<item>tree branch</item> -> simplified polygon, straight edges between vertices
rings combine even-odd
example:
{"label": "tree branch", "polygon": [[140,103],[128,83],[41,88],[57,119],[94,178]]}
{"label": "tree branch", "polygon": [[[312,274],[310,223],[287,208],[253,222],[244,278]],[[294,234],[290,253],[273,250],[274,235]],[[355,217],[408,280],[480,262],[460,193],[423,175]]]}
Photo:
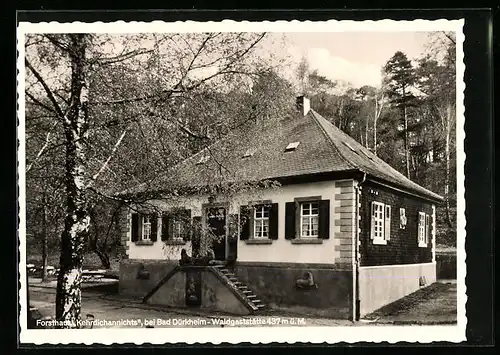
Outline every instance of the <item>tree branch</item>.
{"label": "tree branch", "polygon": [[42,147],[38,153],[35,158],[26,169],[26,174],[30,171],[33,165],[39,158],[43,153],[44,151],[48,146],[50,140],[50,136],[52,132],[52,129],[54,129],[58,122],[56,121],[52,126],[50,131],[47,133],[46,138],[45,144]]}
{"label": "tree branch", "polygon": [[61,119],[64,119],[65,115],[56,100],[52,92],[42,77],[26,58],[25,59],[25,64],[30,70],[34,75],[40,83],[44,89],[49,99],[54,107],[55,112],[58,114]]}
{"label": "tree branch", "polygon": [[152,50],[135,50],[115,56],[114,57],[100,58],[99,58],[95,61],[98,62],[101,67],[109,65],[129,59],[139,55],[146,54],[151,52],[154,50],[150,49]]}
{"label": "tree branch", "polygon": [[448,39],[449,40],[455,45],[456,45],[456,40],[446,32],[444,30],[443,33]]}
{"label": "tree branch", "polygon": [[[219,71],[201,80],[195,84],[188,87],[184,87],[183,88],[182,83],[190,71],[194,69],[193,65],[196,60],[208,41],[214,37],[212,36],[207,36],[198,49],[196,53],[193,57],[187,69],[184,74],[174,86],[173,89],[169,89],[163,90],[155,94],[148,95],[125,99],[103,102],[93,102],[93,104],[100,105],[117,104],[121,104],[144,101],[156,98],[160,95],[166,94],[169,97],[176,93],[182,93],[196,89],[204,83],[220,75],[229,74],[250,74],[245,72],[230,69],[237,61],[243,57],[263,39],[266,33],[263,33],[243,51],[238,54],[234,53],[235,57],[229,62]],[[250,73],[251,75],[256,73]]]}
{"label": "tree branch", "polygon": [[25,90],[25,94],[36,104],[45,109],[51,112],[55,113],[55,110],[51,107],[43,103],[39,100],[34,97],[28,90]]}
{"label": "tree branch", "polygon": [[60,49],[66,52],[70,51],[69,50],[68,46],[59,41],[53,36],[49,34],[45,34],[44,37],[48,39],[51,43]]}
{"label": "tree branch", "polygon": [[112,151],[111,152],[106,160],[97,173],[93,175],[91,179],[88,183],[86,187],[87,188],[89,188],[96,180],[101,173],[105,170],[109,163],[109,162],[115,153],[122,141],[128,131],[130,126],[123,131],[123,132],[113,147]]}

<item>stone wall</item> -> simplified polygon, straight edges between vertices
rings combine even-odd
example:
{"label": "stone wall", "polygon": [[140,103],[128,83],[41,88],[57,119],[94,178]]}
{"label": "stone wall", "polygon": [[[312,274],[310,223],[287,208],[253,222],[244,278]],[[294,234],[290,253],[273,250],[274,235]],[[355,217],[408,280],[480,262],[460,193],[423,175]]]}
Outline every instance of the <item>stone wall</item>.
{"label": "stone wall", "polygon": [[[247,263],[237,262],[235,268],[235,274],[244,283],[266,304],[272,308],[293,308],[302,309],[308,314],[326,315],[339,318],[347,319],[351,318],[352,296],[352,273],[347,264],[345,267],[319,264],[299,264],[271,263],[267,264],[257,263]],[[296,280],[302,277],[305,272],[311,272],[317,288],[301,289],[296,287]]]}
{"label": "stone wall", "polygon": [[[163,260],[146,260],[126,259],[121,262],[120,267],[119,290],[120,294],[131,297],[141,299],[158,284],[158,282],[177,266],[179,262],[175,262]],[[138,272],[142,264],[145,270],[150,276],[146,279],[142,279],[138,277]]]}

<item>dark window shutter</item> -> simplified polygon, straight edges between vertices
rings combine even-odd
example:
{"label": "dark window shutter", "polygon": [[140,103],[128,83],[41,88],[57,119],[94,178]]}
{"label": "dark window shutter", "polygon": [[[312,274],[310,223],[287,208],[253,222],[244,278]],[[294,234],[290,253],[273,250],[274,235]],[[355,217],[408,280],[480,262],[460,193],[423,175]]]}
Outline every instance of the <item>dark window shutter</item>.
{"label": "dark window shutter", "polygon": [[329,239],[330,235],[329,236],[330,230],[329,226],[330,220],[330,200],[322,200],[320,201],[319,202],[319,237],[322,239]]}
{"label": "dark window shutter", "polygon": [[270,205],[269,222],[269,238],[275,240],[279,239],[278,238],[278,224],[279,220],[278,215],[278,203],[274,203]]}
{"label": "dark window shutter", "polygon": [[192,254],[194,257],[198,257],[200,253],[200,244],[202,229],[202,217],[200,216],[196,216],[192,218],[193,222],[192,231]]}
{"label": "dark window shutter", "polygon": [[237,258],[238,237],[237,232],[238,234],[238,214],[230,214],[228,220],[229,221],[228,232],[229,236],[228,241],[228,261],[235,261]]}
{"label": "dark window shutter", "polygon": [[295,239],[296,235],[296,203],[294,202],[287,202],[285,206],[285,239]]}
{"label": "dark window shutter", "polygon": [[131,239],[133,242],[138,241],[139,237],[138,235],[139,229],[139,215],[136,213],[132,213],[131,233]]}
{"label": "dark window shutter", "polygon": [[191,218],[191,209],[187,209],[182,212],[183,237],[183,241],[187,241],[191,239],[191,230],[190,226]]}
{"label": "dark window shutter", "polygon": [[164,241],[168,240],[169,238],[169,225],[170,217],[168,213],[166,212],[165,211],[162,215],[162,221],[161,236],[161,240]]}
{"label": "dark window shutter", "polygon": [[156,214],[152,214],[150,215],[151,221],[151,233],[150,240],[154,242],[157,241],[158,227],[157,229],[158,221],[158,215]]}
{"label": "dark window shutter", "polygon": [[241,206],[240,209],[240,240],[247,240],[249,239],[250,231],[250,219],[251,217],[250,212],[251,210],[249,206]]}
{"label": "dark window shutter", "polygon": [[238,215],[236,214],[230,214],[228,217],[228,234],[230,239],[235,239],[236,236],[237,238],[238,226]]}

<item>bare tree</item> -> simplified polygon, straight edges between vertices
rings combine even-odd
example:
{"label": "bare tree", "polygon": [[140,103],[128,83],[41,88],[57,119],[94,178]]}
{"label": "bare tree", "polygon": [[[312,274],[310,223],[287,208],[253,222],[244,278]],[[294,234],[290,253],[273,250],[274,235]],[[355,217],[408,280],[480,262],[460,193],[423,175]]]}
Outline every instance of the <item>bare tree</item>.
{"label": "bare tree", "polygon": [[[147,137],[151,131],[142,129],[145,117],[150,117],[151,108],[160,103],[176,107],[172,100],[205,88],[239,84],[239,78],[254,74],[267,65],[264,60],[260,61],[250,56],[266,34],[252,33],[206,33],[200,34],[138,35],[128,36],[76,34],[44,35],[27,36],[25,65],[27,69],[26,94],[29,103],[41,107],[52,115],[54,126],[61,127],[63,134],[62,142],[52,141],[53,135],[46,133],[46,144],[42,145],[28,167],[28,171],[32,170],[41,158],[61,143],[65,149],[64,155],[66,215],[61,240],[61,251],[56,300],[56,318],[70,327],[77,326],[81,308],[81,278],[83,255],[88,238],[91,219],[88,200],[90,190],[106,197],[110,187],[116,186],[109,176],[118,165],[112,162],[120,152],[120,148],[131,136],[132,125],[135,132]],[[188,124],[169,114],[161,116],[168,121],[165,127],[175,126],[186,134],[199,135],[191,130]],[[103,74],[105,68],[115,68],[114,73],[121,79],[111,83]],[[118,44],[118,49],[110,54],[109,43]],[[147,158],[151,158],[151,152],[145,151]],[[48,73],[58,73],[49,77]]]}

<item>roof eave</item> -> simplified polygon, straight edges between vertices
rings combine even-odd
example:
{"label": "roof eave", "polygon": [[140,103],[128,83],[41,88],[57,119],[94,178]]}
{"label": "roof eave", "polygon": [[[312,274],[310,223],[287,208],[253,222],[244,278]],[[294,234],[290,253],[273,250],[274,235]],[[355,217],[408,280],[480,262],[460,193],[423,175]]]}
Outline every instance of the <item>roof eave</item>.
{"label": "roof eave", "polygon": [[438,203],[444,202],[444,198],[441,196],[430,191],[426,194],[421,193],[423,192],[418,191],[399,185],[381,179],[370,175],[366,179],[380,185],[393,189],[397,190],[404,193],[426,200]]}

